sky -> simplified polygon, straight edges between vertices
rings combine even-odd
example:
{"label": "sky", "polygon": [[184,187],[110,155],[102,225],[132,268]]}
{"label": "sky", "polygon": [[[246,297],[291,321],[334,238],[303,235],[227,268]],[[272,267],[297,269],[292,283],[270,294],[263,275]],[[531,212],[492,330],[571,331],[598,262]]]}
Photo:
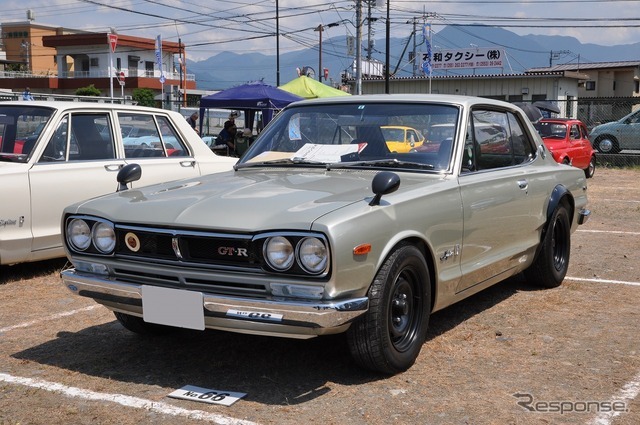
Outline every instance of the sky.
{"label": "sky", "polygon": [[[189,60],[200,61],[224,51],[240,53],[258,52],[268,55],[312,47],[318,44],[319,38],[318,26],[323,25],[323,40],[333,37],[356,35],[356,0],[328,1],[324,0],[68,0],[2,0],[2,15],[0,22],[26,21],[27,10],[31,10],[36,23],[107,33],[113,26],[119,34],[153,38],[160,34],[165,41],[182,41],[186,48]],[[391,37],[408,37],[412,30],[412,21],[430,22],[435,34],[447,24],[482,24],[498,26],[521,35],[538,34],[573,36],[583,43],[592,43],[607,46],[640,42],[640,0],[497,0],[491,1],[461,0],[419,1],[389,0]],[[371,16],[373,38],[384,38],[387,7],[385,0],[361,0],[363,20]],[[363,26],[363,39],[367,38],[367,26]]]}

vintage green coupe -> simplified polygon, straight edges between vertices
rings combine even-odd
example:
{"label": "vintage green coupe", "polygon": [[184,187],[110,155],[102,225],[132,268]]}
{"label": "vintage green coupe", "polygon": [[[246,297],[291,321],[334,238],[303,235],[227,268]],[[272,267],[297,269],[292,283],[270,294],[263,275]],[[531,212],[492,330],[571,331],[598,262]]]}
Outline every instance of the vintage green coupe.
{"label": "vintage green coupe", "polygon": [[[89,297],[113,310],[118,320],[131,331],[157,333],[175,328],[216,329],[253,334],[301,338],[345,332],[353,358],[362,367],[388,374],[404,371],[415,362],[425,338],[430,314],[522,271],[536,286],[555,287],[563,281],[569,264],[571,232],[588,219],[586,178],[582,170],[555,162],[522,110],[505,102],[470,97],[431,95],[383,95],[317,99],[290,104],[273,120],[231,171],[136,189],[126,187],[139,176],[142,168],[132,164],[119,172],[120,192],[66,207],[62,220],[66,250],[73,267],[62,272],[63,284],[75,294]],[[433,152],[390,153],[380,130],[385,126],[409,126],[429,135],[431,126],[453,124],[453,136],[440,141]]]}

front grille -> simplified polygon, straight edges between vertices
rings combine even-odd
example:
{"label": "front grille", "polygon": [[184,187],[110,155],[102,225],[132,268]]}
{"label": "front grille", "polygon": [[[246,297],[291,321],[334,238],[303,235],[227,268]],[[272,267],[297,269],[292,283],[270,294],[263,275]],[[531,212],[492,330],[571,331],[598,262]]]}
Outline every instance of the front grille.
{"label": "front grille", "polygon": [[205,265],[250,268],[255,269],[260,267],[260,258],[255,252],[261,248],[255,246],[251,235],[231,235],[227,234],[146,228],[142,227],[122,226],[116,225],[116,246],[115,255],[138,260],[147,259],[151,261],[200,264]]}

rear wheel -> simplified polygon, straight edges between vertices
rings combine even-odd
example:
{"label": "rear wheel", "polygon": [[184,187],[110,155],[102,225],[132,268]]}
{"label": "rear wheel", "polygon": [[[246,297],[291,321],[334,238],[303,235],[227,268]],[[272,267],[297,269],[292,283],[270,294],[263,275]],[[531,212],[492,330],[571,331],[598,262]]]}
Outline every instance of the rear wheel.
{"label": "rear wheel", "polygon": [[596,160],[595,156],[591,156],[589,164],[588,166],[584,171],[586,178],[592,178],[595,172],[596,164]]}
{"label": "rear wheel", "polygon": [[428,266],[420,250],[414,246],[406,244],[398,247],[385,261],[376,276],[369,291],[370,304],[367,313],[356,321],[350,328],[347,334],[350,350],[354,359],[361,367],[386,374],[392,374],[404,371],[413,365],[425,340],[431,305],[431,292]]}
{"label": "rear wheel", "polygon": [[570,222],[567,208],[561,203],[554,212],[550,220],[546,229],[541,248],[534,262],[529,268],[525,270],[525,276],[530,283],[547,288],[553,288],[559,286],[566,275],[568,268],[570,256]]}
{"label": "rear wheel", "polygon": [[174,328],[157,324],[145,322],[142,318],[118,312],[114,312],[116,319],[127,329],[132,332],[144,335],[160,335],[172,332]]}
{"label": "rear wheel", "polygon": [[615,154],[620,152],[618,142],[616,138],[610,135],[604,135],[597,138],[594,144],[594,146],[599,152],[607,154]]}

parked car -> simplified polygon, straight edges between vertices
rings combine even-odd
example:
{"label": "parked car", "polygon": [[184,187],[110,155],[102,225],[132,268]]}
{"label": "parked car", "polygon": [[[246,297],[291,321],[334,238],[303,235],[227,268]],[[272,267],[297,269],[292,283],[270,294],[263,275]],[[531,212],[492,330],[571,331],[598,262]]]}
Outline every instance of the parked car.
{"label": "parked car", "polygon": [[[429,315],[522,271],[532,284],[555,288],[564,280],[570,260],[571,232],[588,219],[586,177],[581,170],[556,163],[522,110],[506,102],[470,97],[435,95],[373,95],[315,99],[290,104],[268,125],[232,171],[143,188],[125,189],[142,171],[134,164],[118,173],[123,191],[66,207],[62,220],[66,250],[73,267],[61,272],[64,285],[74,294],[91,298],[109,308],[124,327],[137,333],[159,333],[178,327],[202,330],[206,328],[262,335],[301,338],[346,332],[350,352],[359,366],[390,375],[407,369],[414,363],[425,340]],[[441,142],[438,152],[390,153],[380,128],[398,123],[418,128],[426,122],[457,123],[451,139]],[[473,129],[493,124],[503,127],[507,151],[482,152],[482,143],[496,143],[490,137],[476,138]]]}
{"label": "parked car", "polygon": [[381,129],[388,148],[392,152],[403,153],[410,152],[411,150],[420,146],[424,143],[425,138],[419,131],[411,127],[397,125],[399,126],[382,126]]}
{"label": "parked car", "polygon": [[601,124],[593,128],[590,133],[590,139],[594,148],[601,153],[614,154],[618,153],[622,150],[636,150],[640,149],[640,109],[627,115],[616,121]]}
{"label": "parked car", "polygon": [[539,121],[535,126],[553,157],[558,162],[564,164],[571,165],[584,170],[585,175],[588,179],[594,176],[596,165],[596,152],[593,148],[589,139],[587,128],[580,120],[574,119],[552,118],[547,118]]}
{"label": "parked car", "polygon": [[[209,150],[180,114],[160,109],[101,103],[49,102],[0,102],[0,174],[3,184],[3,201],[0,205],[0,264],[5,265],[65,256],[61,241],[60,219],[64,207],[81,200],[113,192],[116,187],[116,174],[123,166],[134,161],[144,166],[144,175],[134,185],[139,186],[196,176],[231,169],[235,160],[217,156]],[[134,133],[143,137],[131,137]]]}

